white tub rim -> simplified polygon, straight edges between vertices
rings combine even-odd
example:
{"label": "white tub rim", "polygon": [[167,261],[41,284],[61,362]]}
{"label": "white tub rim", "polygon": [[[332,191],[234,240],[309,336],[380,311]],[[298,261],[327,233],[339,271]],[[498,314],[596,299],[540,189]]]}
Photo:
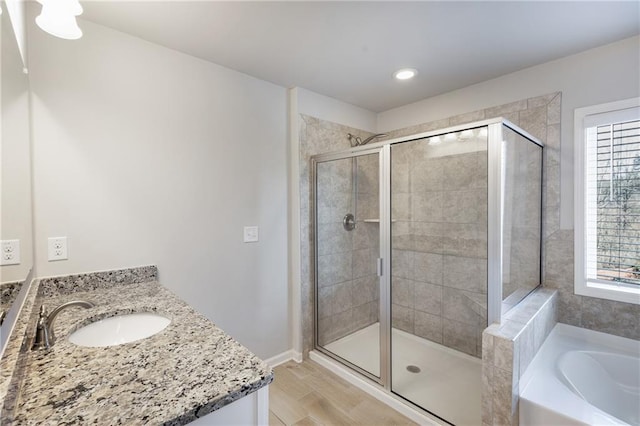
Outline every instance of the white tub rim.
{"label": "white tub rim", "polygon": [[554,414],[570,419],[577,424],[598,424],[625,425],[629,424],[590,404],[576,394],[562,381],[557,365],[558,358],[565,353],[574,350],[583,350],[615,353],[640,359],[640,341],[559,323],[553,329],[521,378],[519,385],[519,392],[521,400],[521,412],[532,407],[548,410]]}

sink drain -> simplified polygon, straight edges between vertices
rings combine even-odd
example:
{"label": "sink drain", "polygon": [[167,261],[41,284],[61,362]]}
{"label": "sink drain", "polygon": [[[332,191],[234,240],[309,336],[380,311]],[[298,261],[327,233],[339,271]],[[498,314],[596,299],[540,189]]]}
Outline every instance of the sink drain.
{"label": "sink drain", "polygon": [[407,371],[408,371],[412,373],[418,373],[422,370],[417,366],[413,365],[409,365],[406,367]]}

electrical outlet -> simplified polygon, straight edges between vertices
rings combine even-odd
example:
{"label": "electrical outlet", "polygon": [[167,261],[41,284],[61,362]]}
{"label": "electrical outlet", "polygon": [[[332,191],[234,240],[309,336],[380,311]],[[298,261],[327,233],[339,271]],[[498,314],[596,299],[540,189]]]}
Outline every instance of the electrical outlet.
{"label": "electrical outlet", "polygon": [[53,261],[64,260],[68,259],[67,237],[52,237],[48,239],[48,261]]}
{"label": "electrical outlet", "polygon": [[21,263],[20,256],[20,244],[19,240],[2,240],[0,244],[1,249],[0,258],[0,265],[4,266],[7,265],[16,265]]}
{"label": "electrical outlet", "polygon": [[250,242],[258,242],[259,240],[259,230],[257,226],[247,226],[245,227],[244,228],[244,241],[245,243]]}

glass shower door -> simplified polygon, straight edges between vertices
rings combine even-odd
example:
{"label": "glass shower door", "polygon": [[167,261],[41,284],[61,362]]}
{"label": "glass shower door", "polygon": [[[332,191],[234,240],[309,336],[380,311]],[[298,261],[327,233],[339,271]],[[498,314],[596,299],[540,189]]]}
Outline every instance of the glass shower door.
{"label": "glass shower door", "polygon": [[375,378],[380,378],[380,329],[379,324],[380,302],[380,280],[377,272],[377,261],[380,256],[379,197],[379,151],[359,155],[318,161],[315,168],[315,233],[316,261],[315,265],[316,283],[316,347],[332,356],[337,357]]}
{"label": "glass shower door", "polygon": [[475,425],[481,423],[481,334],[487,323],[487,127],[481,127],[391,145],[391,202],[392,206],[391,243],[391,391],[454,425]]}

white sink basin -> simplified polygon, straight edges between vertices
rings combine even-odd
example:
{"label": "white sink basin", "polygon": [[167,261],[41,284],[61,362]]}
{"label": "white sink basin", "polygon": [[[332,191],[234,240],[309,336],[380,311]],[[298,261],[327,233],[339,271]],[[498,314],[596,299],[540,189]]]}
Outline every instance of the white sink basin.
{"label": "white sink basin", "polygon": [[158,333],[168,326],[171,320],[157,313],[136,313],[120,315],[103,319],[89,324],[73,332],[69,337],[70,342],[80,346],[89,347],[102,347],[119,345],[136,341],[149,337]]}

